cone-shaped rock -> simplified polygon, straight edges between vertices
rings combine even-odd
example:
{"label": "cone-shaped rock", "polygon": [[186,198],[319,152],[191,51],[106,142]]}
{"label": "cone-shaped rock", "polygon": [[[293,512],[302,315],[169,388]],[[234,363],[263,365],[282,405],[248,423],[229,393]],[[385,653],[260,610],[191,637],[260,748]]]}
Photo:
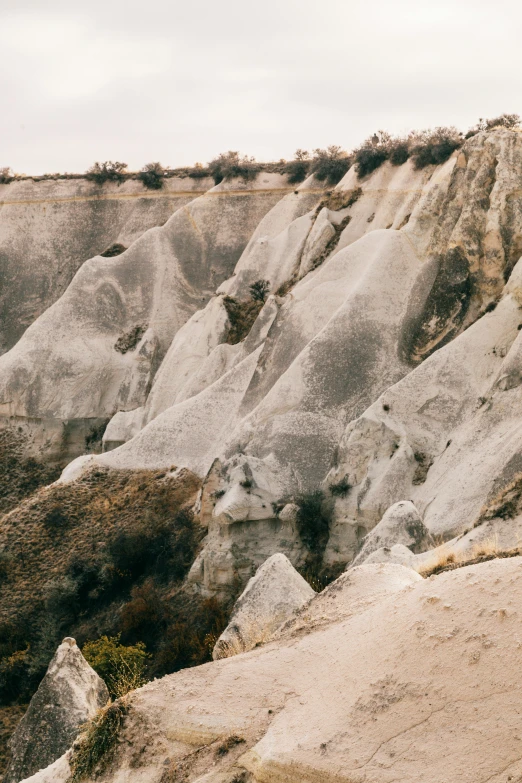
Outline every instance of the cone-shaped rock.
{"label": "cone-shaped rock", "polygon": [[256,573],[249,581],[245,589],[236,602],[229,624],[218,640],[213,651],[214,660],[227,657],[250,650],[260,642],[266,639],[297,610],[314,596],[315,592],[291,564],[285,555],[278,553],[267,559],[259,568]]}
{"label": "cone-shaped rock", "polygon": [[108,691],[104,682],[89,665],[72,638],[66,638],[58,648],[38,689],[33,697],[25,714],[10,741],[11,759],[3,783],[17,783],[52,764],[72,745],[80,726],[92,717],[98,709],[106,703],[109,697]]}

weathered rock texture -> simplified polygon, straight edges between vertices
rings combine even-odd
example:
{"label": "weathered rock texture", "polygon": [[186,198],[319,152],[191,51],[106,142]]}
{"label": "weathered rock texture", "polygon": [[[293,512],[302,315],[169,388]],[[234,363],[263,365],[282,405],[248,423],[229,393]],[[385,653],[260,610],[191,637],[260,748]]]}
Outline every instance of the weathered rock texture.
{"label": "weathered rock texture", "polygon": [[251,649],[268,638],[294,611],[299,609],[315,596],[315,592],[291,564],[283,554],[278,553],[269,558],[249,581],[245,589],[235,604],[228,626],[220,636],[213,650],[214,660],[231,656]]}
{"label": "weathered rock texture", "polygon": [[[106,783],[135,779],[150,783],[179,778],[208,783],[247,781],[254,783],[321,781],[325,783],[353,783],[357,781],[416,783],[515,781],[522,775],[522,740],[519,733],[521,651],[517,610],[522,598],[521,557],[463,568],[426,580],[415,580],[390,593],[385,590],[347,617],[335,617],[334,602],[328,623],[276,641],[244,654],[178,673],[149,684],[134,694],[114,766],[98,779]],[[364,569],[402,569],[398,566],[376,566]],[[46,780],[41,774],[33,782]]]}
{"label": "weathered rock texture", "polygon": [[[64,295],[29,328],[17,345],[0,360],[0,415],[21,429],[34,451],[71,457],[82,453],[87,431],[111,419],[104,436],[105,453],[75,462],[63,477],[69,481],[92,464],[124,469],[189,468],[205,480],[200,507],[209,536],[189,576],[194,587],[208,594],[230,591],[238,578],[244,584],[267,557],[283,551],[295,566],[308,557],[294,518],[280,514],[300,496],[322,487],[331,521],[325,563],[340,568],[375,551],[401,545],[416,551],[431,546],[429,536],[449,540],[495,518],[507,529],[522,510],[520,413],[521,361],[522,133],[501,128],[472,136],[444,165],[415,170],[412,160],[397,168],[388,162],[361,181],[352,168],[334,190],[326,193],[311,176],[291,192],[282,174],[260,174],[254,183],[224,182],[175,212],[165,225],[145,232],[119,257],[85,262]],[[415,541],[399,527],[364,540],[391,506],[406,499],[414,503],[425,532]],[[262,308],[249,300],[251,283],[266,279],[269,295]]]}
{"label": "weathered rock texture", "polygon": [[56,761],[71,745],[81,725],[94,716],[95,712],[107,703],[109,695],[105,684],[84,659],[74,639],[66,638],[58,648],[45,676],[10,741],[11,760],[3,783],[17,783]]}
{"label": "weathered rock texture", "polygon": [[127,248],[150,227],[163,225],[174,212],[211,186],[211,180],[194,180],[187,177],[166,179],[160,191],[148,191],[137,181],[127,181],[120,185],[110,183],[100,186],[81,178],[38,181],[18,180],[0,186],[0,281],[0,354],[11,348],[29,325],[63,294],[77,271],[86,260],[104,252],[117,244]]}
{"label": "weathered rock texture", "polygon": [[[260,219],[289,189],[282,175],[262,173],[253,183],[222,183],[174,212],[164,225],[145,232],[122,254],[112,258],[97,256],[82,264],[65,293],[29,327],[15,347],[0,359],[0,415],[5,422],[16,418],[27,428],[34,452],[43,453],[49,459],[80,454],[84,424],[96,426],[119,410],[134,410],[145,403],[156,371],[176,334],[186,321],[210,299],[219,284],[231,275],[238,259]],[[64,432],[64,430],[81,431],[79,439]]]}

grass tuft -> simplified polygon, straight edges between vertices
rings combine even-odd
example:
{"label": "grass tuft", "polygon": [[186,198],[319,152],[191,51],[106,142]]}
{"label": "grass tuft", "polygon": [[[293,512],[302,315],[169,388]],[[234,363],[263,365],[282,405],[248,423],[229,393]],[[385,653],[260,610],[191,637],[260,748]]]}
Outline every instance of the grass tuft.
{"label": "grass tuft", "polygon": [[105,770],[113,757],[124,722],[125,717],[128,713],[128,704],[125,697],[100,709],[92,720],[87,723],[74,746],[70,763],[71,769],[71,783],[78,783],[90,777],[97,776]]}

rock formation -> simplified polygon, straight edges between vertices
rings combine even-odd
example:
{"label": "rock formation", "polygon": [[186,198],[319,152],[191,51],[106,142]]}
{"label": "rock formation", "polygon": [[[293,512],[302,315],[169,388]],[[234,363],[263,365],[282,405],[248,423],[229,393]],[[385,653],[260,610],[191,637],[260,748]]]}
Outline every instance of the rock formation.
{"label": "rock formation", "polygon": [[105,684],[84,659],[74,639],[66,638],[58,648],[49,666],[47,673],[33,697],[25,714],[10,740],[11,759],[4,779],[4,783],[17,783],[53,763],[69,748],[79,731],[79,727],[92,717],[99,708],[105,705],[109,697]]}
{"label": "rock formation", "polygon": [[[98,780],[111,783],[135,776],[147,783],[179,778],[208,783],[237,780],[255,783],[283,780],[293,783],[319,780],[331,783],[352,783],[357,780],[439,783],[456,779],[462,783],[516,780],[522,773],[518,715],[520,700],[519,665],[520,646],[516,607],[522,599],[521,557],[462,568],[427,580],[414,579],[391,593],[384,590],[346,617],[335,615],[334,598],[329,619],[317,628],[310,627],[242,655],[186,670],[154,682],[134,693],[115,760]],[[400,566],[362,566],[346,575],[350,578],[358,569],[401,568]],[[48,783],[43,772],[32,783]]]}
{"label": "rock formation", "polygon": [[213,660],[225,658],[251,649],[268,638],[295,610],[299,609],[314,597],[315,592],[291,564],[283,554],[276,554],[266,560],[249,581],[245,589],[235,604],[227,627],[220,636],[213,650]]}

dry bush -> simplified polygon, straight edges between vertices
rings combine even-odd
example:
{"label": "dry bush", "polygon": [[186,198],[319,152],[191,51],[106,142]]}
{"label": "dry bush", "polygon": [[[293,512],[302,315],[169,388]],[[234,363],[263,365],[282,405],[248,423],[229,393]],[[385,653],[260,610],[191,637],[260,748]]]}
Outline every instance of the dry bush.
{"label": "dry bush", "polygon": [[101,185],[108,181],[115,182],[119,184],[125,180],[126,174],[127,164],[120,162],[106,161],[102,163],[96,162],[85,174],[85,178],[90,181],[92,181],[99,185]]}
{"label": "dry bush", "polygon": [[327,195],[324,200],[322,200],[318,206],[320,210],[323,206],[330,210],[337,211],[348,208],[355,204],[362,195],[363,192],[361,188],[357,188],[353,190],[343,191],[335,191]]}
{"label": "dry bush", "polygon": [[0,429],[0,497],[0,515],[13,508],[40,488],[51,483],[59,477],[61,470],[61,466],[45,464],[26,454],[26,443],[23,435],[13,428]]}
{"label": "dry bush", "polygon": [[208,169],[216,185],[226,179],[241,178],[247,181],[254,179],[261,168],[253,157],[243,156],[237,151],[229,151],[219,155],[208,164]]}
{"label": "dry bush", "polygon": [[14,175],[9,167],[0,167],[0,184],[9,184],[14,179]]}
{"label": "dry bush", "polygon": [[97,777],[105,770],[113,757],[128,709],[128,703],[124,697],[98,710],[94,718],[86,724],[75,744],[70,762],[71,770],[70,783],[76,783],[91,777]]}
{"label": "dry bush", "polygon": [[258,299],[252,299],[245,301],[241,301],[233,297],[225,296],[223,301],[230,323],[230,327],[226,343],[233,345],[243,341],[248,335],[257,317],[263,306],[263,301]]}
{"label": "dry bush", "polygon": [[423,577],[426,578],[431,575],[438,573],[443,570],[448,566],[457,564],[459,561],[459,556],[450,548],[443,545],[433,552],[429,559],[424,560],[415,570]]}
{"label": "dry bush", "polygon": [[433,130],[429,130],[416,133],[410,135],[410,141],[411,155],[416,169],[421,169],[429,165],[439,165],[447,161],[454,151],[462,146],[464,140],[462,135],[455,127],[438,127]]}
{"label": "dry bush", "polygon": [[522,473],[517,473],[511,481],[494,495],[482,508],[476,521],[474,527],[478,526],[485,521],[496,518],[500,518],[505,520],[514,518],[522,512]]}
{"label": "dry bush", "polygon": [[289,184],[297,184],[305,180],[309,173],[312,163],[311,159],[308,152],[299,148],[295,153],[294,160],[286,162],[284,170],[288,177]]}
{"label": "dry bush", "polygon": [[332,145],[325,149],[314,149],[314,155],[310,169],[310,173],[313,173],[317,180],[324,182],[330,185],[336,185],[344,176],[347,172],[351,164],[351,160],[347,152],[337,145]]}
{"label": "dry bush", "polygon": [[158,190],[163,188],[165,177],[165,171],[163,167],[159,162],[146,164],[138,174],[137,177],[143,184],[148,189]]}

